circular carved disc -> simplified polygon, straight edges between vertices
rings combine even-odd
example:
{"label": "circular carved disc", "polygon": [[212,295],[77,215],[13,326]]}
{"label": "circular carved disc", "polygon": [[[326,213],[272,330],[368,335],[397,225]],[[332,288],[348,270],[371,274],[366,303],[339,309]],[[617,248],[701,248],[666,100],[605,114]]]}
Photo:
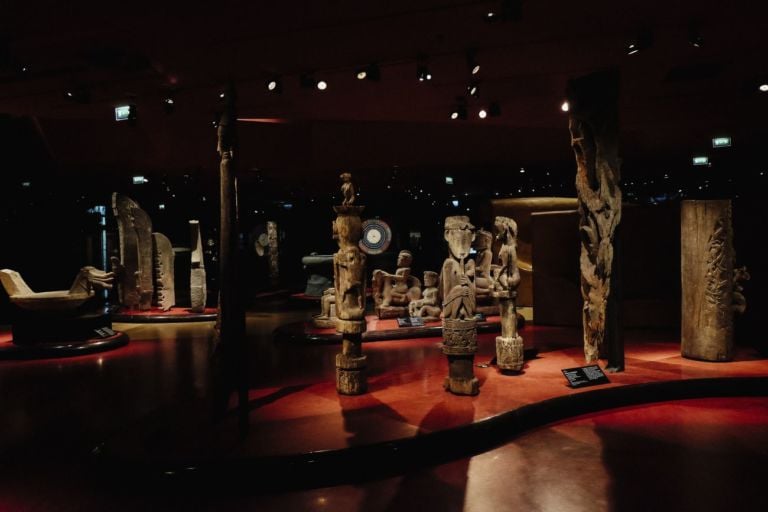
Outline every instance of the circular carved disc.
{"label": "circular carved disc", "polygon": [[370,254],[380,254],[387,250],[391,242],[392,238],[391,230],[387,223],[381,220],[375,219],[370,219],[363,222],[362,228],[363,232],[359,245],[360,249],[365,253]]}

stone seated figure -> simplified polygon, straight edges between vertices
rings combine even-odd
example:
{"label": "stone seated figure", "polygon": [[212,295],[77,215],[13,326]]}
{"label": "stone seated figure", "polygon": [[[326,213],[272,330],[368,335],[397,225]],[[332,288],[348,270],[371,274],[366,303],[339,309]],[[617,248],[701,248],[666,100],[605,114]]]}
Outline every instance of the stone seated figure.
{"label": "stone seated figure", "polygon": [[70,311],[78,308],[89,299],[95,296],[95,290],[111,289],[113,285],[114,273],[108,273],[91,266],[86,266],[79,271],[72,285],[69,290],[34,292],[26,283],[18,272],[7,269],[0,270],[0,281],[8,294],[11,302],[20,308],[33,311]]}
{"label": "stone seated figure", "polygon": [[381,318],[400,318],[408,316],[408,306],[410,302],[421,298],[421,284],[418,278],[411,275],[412,254],[406,250],[402,250],[398,256],[396,273],[392,274],[380,269],[374,270],[372,277],[373,296],[377,315]]}
{"label": "stone seated figure", "polygon": [[431,271],[424,271],[424,289],[422,294],[422,298],[411,301],[408,306],[410,317],[422,317],[425,322],[436,322],[440,320],[441,310],[441,300],[437,286],[438,282],[438,273]]}

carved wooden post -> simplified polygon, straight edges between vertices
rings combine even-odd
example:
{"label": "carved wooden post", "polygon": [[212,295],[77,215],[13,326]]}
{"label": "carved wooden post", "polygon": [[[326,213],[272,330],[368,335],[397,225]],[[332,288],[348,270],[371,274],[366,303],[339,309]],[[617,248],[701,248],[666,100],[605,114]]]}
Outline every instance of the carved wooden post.
{"label": "carved wooden post", "polygon": [[681,214],[681,258],[682,292],[681,349],[683,357],[710,361],[727,361],[733,358],[734,257],[731,204],[730,200],[682,201]]}
{"label": "carved wooden post", "polygon": [[269,276],[271,285],[275,287],[279,285],[279,256],[277,223],[273,221],[267,221],[267,230],[269,249]]}
{"label": "carved wooden post", "polygon": [[517,321],[516,304],[517,288],[520,282],[520,276],[517,264],[516,248],[517,226],[514,220],[506,217],[496,216],[494,224],[497,239],[501,240],[502,244],[499,252],[497,264],[492,266],[493,278],[493,287],[492,296],[498,300],[501,318],[501,336],[496,337],[496,353],[497,365],[501,370],[510,371],[521,371],[524,365],[524,353],[523,338],[517,334]]}
{"label": "carved wooden post", "polygon": [[476,299],[474,282],[467,272],[471,266],[465,263],[474,239],[474,227],[466,216],[451,216],[446,218],[444,228],[444,236],[449,246],[449,256],[444,262],[440,276],[440,287],[443,300],[443,352],[447,357],[449,365],[449,373],[444,382],[444,388],[452,393],[462,395],[475,395],[479,393],[479,382],[474,373],[474,358],[477,351],[477,328],[475,314]]}
{"label": "carved wooden post", "polygon": [[241,427],[246,427],[248,414],[247,354],[245,338],[245,318],[238,273],[239,259],[237,192],[237,186],[235,174],[235,160],[237,143],[236,134],[236,117],[235,104],[236,96],[234,86],[230,84],[225,94],[225,108],[218,127],[218,152],[221,158],[220,167],[220,207],[219,280],[219,342],[217,349],[222,360],[225,384],[222,393],[227,397],[234,387],[238,392]]}
{"label": "carved wooden post", "polygon": [[570,109],[569,128],[577,165],[576,186],[579,203],[581,243],[581,290],[584,301],[583,312],[584,349],[587,362],[594,362],[600,357],[609,356],[608,368],[615,371],[623,370],[624,362],[619,322],[607,315],[617,315],[620,299],[612,288],[611,277],[618,264],[614,250],[614,235],[621,218],[620,161],[618,154],[618,121],[617,110],[618,88],[618,72],[608,71],[593,74],[569,82],[567,92]]}
{"label": "carved wooden post", "polygon": [[336,329],[342,336],[342,352],[336,355],[336,385],[338,393],[348,395],[357,395],[367,392],[367,377],[366,373],[367,357],[362,352],[362,334],[366,329],[365,311],[367,278],[365,270],[366,256],[359,248],[359,242],[362,236],[362,223],[360,216],[365,207],[353,205],[355,197],[350,174],[345,173],[341,175],[343,181],[342,190],[344,200],[342,205],[334,206],[337,217],[334,224],[334,234],[339,246],[338,252],[334,254],[334,280],[336,303]]}

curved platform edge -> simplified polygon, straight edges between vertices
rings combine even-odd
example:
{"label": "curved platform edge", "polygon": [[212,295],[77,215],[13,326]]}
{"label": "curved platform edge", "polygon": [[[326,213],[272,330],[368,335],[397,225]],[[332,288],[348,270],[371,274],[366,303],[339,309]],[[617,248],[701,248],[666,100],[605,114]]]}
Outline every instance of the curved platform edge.
{"label": "curved platform edge", "polygon": [[[342,340],[341,334],[335,333],[308,333],[305,328],[306,322],[291,322],[278,327],[272,333],[273,339],[277,342],[320,344],[340,344]],[[383,341],[442,336],[442,325],[419,327],[406,327],[395,329],[371,330],[362,333],[362,342],[368,342]],[[478,322],[477,327],[477,333],[492,333],[501,331],[501,322]],[[521,324],[518,329],[523,329]]]}
{"label": "curved platform edge", "polygon": [[519,407],[470,424],[407,438],[341,449],[274,456],[239,457],[200,460],[148,461],[110,456],[107,444],[94,449],[93,454],[99,475],[116,475],[155,484],[164,489],[201,484],[259,492],[273,492],[355,483],[394,476],[426,466],[441,464],[482,453],[506,443],[533,429],[583,415],[622,407],[699,398],[768,396],[768,377],[722,377],[646,383],[591,390],[549,399]]}
{"label": "curved platform edge", "polygon": [[122,323],[180,323],[201,322],[216,321],[217,317],[217,311],[213,308],[206,308],[206,311],[202,313],[187,312],[183,314],[153,313],[134,314],[132,313],[116,311],[112,313],[112,321]]}
{"label": "curved platform edge", "polygon": [[128,335],[118,330],[114,335],[107,338],[99,338],[82,341],[61,342],[55,343],[48,342],[36,344],[15,345],[11,342],[0,344],[0,360],[27,360],[72,357],[110,351],[127,345],[129,341]]}

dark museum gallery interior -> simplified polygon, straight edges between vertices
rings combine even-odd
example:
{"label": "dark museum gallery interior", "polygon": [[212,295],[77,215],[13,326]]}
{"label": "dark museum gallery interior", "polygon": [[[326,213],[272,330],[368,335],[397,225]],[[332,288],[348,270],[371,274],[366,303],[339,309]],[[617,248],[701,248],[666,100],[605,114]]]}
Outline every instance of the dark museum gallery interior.
{"label": "dark museum gallery interior", "polygon": [[179,3],[32,0],[0,5],[0,511],[141,510],[417,511],[734,511],[768,510],[768,339],[760,319],[768,317],[768,218],[765,199],[768,182],[768,10],[759,2],[649,1],[403,0]]}

